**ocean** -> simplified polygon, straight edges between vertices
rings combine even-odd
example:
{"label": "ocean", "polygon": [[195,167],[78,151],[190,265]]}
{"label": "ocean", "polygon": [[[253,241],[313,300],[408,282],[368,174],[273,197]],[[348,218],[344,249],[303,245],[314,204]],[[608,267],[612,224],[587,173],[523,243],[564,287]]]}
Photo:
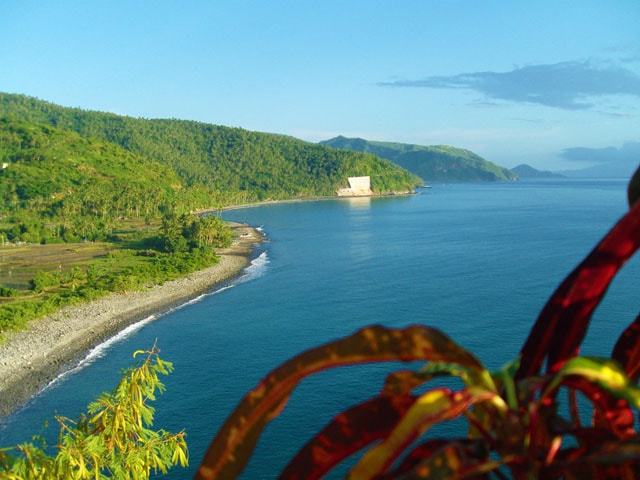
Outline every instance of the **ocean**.
{"label": "ocean", "polygon": [[[191,478],[217,429],[247,391],[272,369],[301,351],[350,334],[368,324],[383,324],[394,328],[423,323],[441,329],[494,370],[516,357],[534,320],[555,288],[626,211],[626,180],[582,180],[554,179],[496,183],[435,184],[410,196],[346,199],[269,205],[224,212],[223,219],[251,224],[263,230],[268,241],[256,247],[250,266],[238,277],[196,300],[129,329],[94,351],[83,364],[69,372],[0,425],[0,446],[15,444],[43,431],[43,424],[49,419],[47,438],[54,444],[57,434],[54,413],[73,418],[102,391],[114,389],[122,369],[132,364],[132,352],[158,344],[162,358],[174,362],[175,372],[165,379],[167,391],[156,400],[156,427],[174,431],[186,429],[191,467],[172,470],[168,478]],[[302,444],[340,411],[377,393],[387,373],[399,365],[367,365],[326,371],[300,383],[281,415],[268,426],[242,479],[273,479]],[[583,353],[591,355],[608,355],[620,332],[639,312],[635,295],[640,289],[640,259],[633,258],[618,276],[592,322]]]}

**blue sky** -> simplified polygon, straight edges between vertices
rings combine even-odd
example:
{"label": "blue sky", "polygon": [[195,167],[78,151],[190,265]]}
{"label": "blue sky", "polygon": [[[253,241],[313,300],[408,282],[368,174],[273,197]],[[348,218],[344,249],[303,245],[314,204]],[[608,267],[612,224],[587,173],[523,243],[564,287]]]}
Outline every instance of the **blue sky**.
{"label": "blue sky", "polygon": [[442,0],[390,1],[308,0],[149,1],[1,0],[0,5],[0,91],[25,94],[62,105],[148,118],[177,118],[290,135],[313,142],[340,135],[427,145],[446,144],[471,150],[496,163],[510,168],[524,162],[540,169],[570,169],[600,163],[640,160],[640,0],[466,1]]}

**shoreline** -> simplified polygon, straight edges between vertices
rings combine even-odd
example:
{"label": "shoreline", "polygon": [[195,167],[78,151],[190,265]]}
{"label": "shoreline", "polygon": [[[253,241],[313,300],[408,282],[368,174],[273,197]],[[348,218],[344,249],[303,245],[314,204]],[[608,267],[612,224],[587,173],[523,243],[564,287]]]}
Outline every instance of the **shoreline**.
{"label": "shoreline", "polygon": [[214,286],[238,275],[249,265],[254,246],[265,240],[263,236],[255,227],[229,222],[236,235],[230,247],[217,250],[220,260],[217,264],[206,269],[194,272],[186,277],[166,282],[144,290],[125,293],[112,293],[93,302],[65,307],[52,315],[29,322],[27,330],[6,333],[4,343],[0,344],[0,419],[13,413],[44,388],[59,375],[81,360],[93,348],[132,324],[181,304],[211,290]]}
{"label": "shoreline", "polygon": [[[196,214],[212,214],[220,212],[259,207],[263,206],[296,203],[304,203],[320,201],[325,201],[347,199],[372,198],[380,198],[402,196],[408,196],[418,194],[415,190],[412,192],[395,192],[382,194],[360,195],[355,195],[306,197],[280,200],[267,200],[250,203],[234,205],[230,205],[217,209],[206,209],[195,211]],[[415,187],[419,189],[424,187]]]}

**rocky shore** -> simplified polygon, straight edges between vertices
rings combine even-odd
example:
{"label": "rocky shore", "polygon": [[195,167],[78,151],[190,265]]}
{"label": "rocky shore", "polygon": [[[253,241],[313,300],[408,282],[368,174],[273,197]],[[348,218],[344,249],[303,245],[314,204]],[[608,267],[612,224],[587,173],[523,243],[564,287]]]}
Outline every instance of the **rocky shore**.
{"label": "rocky shore", "polygon": [[82,359],[89,350],[131,324],[209,291],[213,286],[237,275],[248,265],[254,245],[264,240],[262,234],[251,227],[235,224],[236,237],[231,247],[219,250],[220,262],[211,268],[196,272],[185,278],[175,280],[141,291],[110,295],[91,303],[65,308],[53,315],[30,322],[26,331],[6,333],[4,343],[0,344],[0,417],[8,415],[24,403],[63,371]]}

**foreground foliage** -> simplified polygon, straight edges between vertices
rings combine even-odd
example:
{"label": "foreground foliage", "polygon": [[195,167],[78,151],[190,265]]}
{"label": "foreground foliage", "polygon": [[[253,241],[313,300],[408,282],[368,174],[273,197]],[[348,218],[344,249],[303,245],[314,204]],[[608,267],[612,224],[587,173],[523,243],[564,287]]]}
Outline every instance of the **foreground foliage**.
{"label": "foreground foliage", "polygon": [[75,421],[62,417],[56,417],[61,429],[55,455],[49,456],[45,440],[37,436],[32,443],[26,443],[10,448],[0,449],[0,478],[16,480],[26,479],[98,479],[111,478],[139,480],[149,478],[151,473],[166,473],[171,467],[179,465],[184,467],[189,463],[184,431],[174,434],[163,430],[151,430],[155,410],[148,402],[155,400],[156,391],[161,392],[165,389],[158,376],[169,374],[173,368],[171,363],[160,359],[158,349],[154,346],[150,351],[135,351],[134,356],[145,355],[144,360],[125,372],[121,381],[112,393],[104,393],[94,402],[89,405],[87,412]]}
{"label": "foreground foliage", "polygon": [[[616,273],[640,246],[640,169],[633,178],[629,190],[630,210],[556,290],[540,314],[520,352],[519,358],[499,371],[490,373],[477,358],[435,328],[414,326],[399,330],[376,326],[365,328],[346,338],[306,351],[272,371],[244,398],[214,438],[197,473],[197,479],[233,479],[242,472],[263,429],[283,409],[293,389],[305,377],[328,368],[361,363],[396,361],[427,361],[423,369],[391,372],[378,395],[341,413],[299,451],[278,478],[285,479],[318,479],[358,450],[369,448],[349,473],[348,479],[476,478],[519,479],[631,479],[640,477],[640,439],[634,420],[640,406],[640,315],[623,331],[609,358],[577,356],[593,313]],[[468,421],[468,431],[458,438],[429,438],[429,429],[438,423],[462,417]],[[463,384],[459,390],[428,386],[432,379],[445,376],[459,378]]]}

